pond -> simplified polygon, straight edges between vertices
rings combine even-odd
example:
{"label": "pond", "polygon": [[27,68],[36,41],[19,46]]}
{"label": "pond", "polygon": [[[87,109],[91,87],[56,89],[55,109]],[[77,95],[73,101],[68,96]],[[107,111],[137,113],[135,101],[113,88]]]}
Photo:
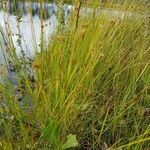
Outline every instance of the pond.
{"label": "pond", "polygon": [[[11,33],[13,42],[18,54],[20,53],[20,47],[18,44],[18,36],[21,35],[21,44],[22,46],[25,51],[26,56],[33,56],[34,54],[34,49],[38,49],[38,47],[40,43],[41,24],[40,17],[40,4],[37,2],[30,3],[28,2],[16,2],[15,4],[10,1],[7,3],[2,5],[2,3],[1,2],[0,13],[0,28],[4,31],[10,30],[9,33]],[[44,3],[43,6],[43,13],[44,23],[43,21],[44,29],[44,36],[47,40],[48,39],[55,29],[57,25],[57,14],[58,8],[55,3]],[[65,5],[63,6],[65,17],[67,17],[71,9],[71,5]],[[2,37],[0,37],[0,44],[3,49],[5,49],[5,45],[6,41],[2,40]],[[18,23],[18,14],[19,14],[21,18],[20,25],[20,30],[19,32]],[[0,63],[1,61],[2,63],[3,59],[2,51],[0,53]]]}

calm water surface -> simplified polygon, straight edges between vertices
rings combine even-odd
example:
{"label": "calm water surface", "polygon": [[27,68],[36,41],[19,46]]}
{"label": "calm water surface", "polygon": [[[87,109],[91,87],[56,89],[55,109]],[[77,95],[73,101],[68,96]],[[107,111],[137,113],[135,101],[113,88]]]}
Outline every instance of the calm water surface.
{"label": "calm water surface", "polygon": [[[18,35],[19,33],[17,25],[17,18],[18,18],[15,12],[19,12],[21,17],[20,28],[21,40],[23,48],[25,51],[26,56],[33,56],[34,54],[34,49],[39,49],[40,39],[41,28],[40,13],[40,4],[36,2],[31,3],[27,2],[22,3],[20,2],[14,4],[10,2],[6,4],[6,8],[3,4],[3,9],[1,3],[0,7],[0,28],[4,31],[6,31],[5,27],[9,24],[12,36],[12,39],[18,55],[21,51],[17,41],[18,39]],[[43,5],[44,11],[43,16],[44,20],[43,25],[44,23],[44,36],[47,40],[54,31],[57,25],[57,14],[58,8],[55,3],[46,3]],[[0,63],[4,61],[4,59],[2,53],[2,46],[4,50],[6,41],[4,41],[1,34],[0,35]],[[72,6],[68,5],[64,5],[63,8],[64,13],[66,18],[69,14],[71,10]]]}

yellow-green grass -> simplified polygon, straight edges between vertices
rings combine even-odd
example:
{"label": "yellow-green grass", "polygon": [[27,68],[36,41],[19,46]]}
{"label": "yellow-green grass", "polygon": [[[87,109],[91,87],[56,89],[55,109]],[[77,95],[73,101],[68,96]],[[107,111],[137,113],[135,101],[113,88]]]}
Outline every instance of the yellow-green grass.
{"label": "yellow-green grass", "polygon": [[[150,148],[150,56],[150,36],[149,19],[147,16],[143,17],[139,16],[133,17],[125,16],[123,19],[114,17],[114,18],[104,15],[97,16],[79,17],[78,13],[72,13],[69,23],[63,32],[56,32],[47,45],[43,35],[43,41],[40,54],[35,54],[35,59],[32,65],[35,75],[35,79],[34,83],[30,81],[26,74],[26,70],[22,69],[19,73],[20,79],[18,87],[22,94],[26,96],[27,102],[32,101],[32,107],[26,110],[21,108],[16,96],[15,87],[8,84],[1,85],[0,91],[7,104],[5,111],[7,118],[2,117],[1,126],[2,131],[0,142],[0,146],[5,149],[53,149],[51,150],[63,149],[63,145],[67,140],[67,136],[70,134],[76,135],[79,145],[73,149],[86,149],[91,150],[110,149],[136,149],[141,150]],[[5,110],[1,109],[1,115]]]}

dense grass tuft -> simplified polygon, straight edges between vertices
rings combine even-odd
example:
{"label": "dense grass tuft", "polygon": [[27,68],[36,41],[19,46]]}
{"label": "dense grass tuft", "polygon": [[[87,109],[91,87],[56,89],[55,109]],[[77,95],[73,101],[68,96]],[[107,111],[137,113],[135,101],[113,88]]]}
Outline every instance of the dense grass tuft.
{"label": "dense grass tuft", "polygon": [[[0,109],[1,114],[0,133],[0,146],[5,149],[65,149],[68,145],[74,149],[96,150],[131,149],[143,150],[150,148],[150,37],[149,18],[146,16],[129,16],[127,15],[122,18],[103,15],[95,16],[79,17],[78,13],[72,13],[71,18],[65,30],[56,32],[48,43],[43,43],[41,53],[37,53],[29,68],[31,68],[34,75],[34,80],[27,75],[27,67],[23,67],[18,73],[18,87],[14,86],[9,83],[0,85],[1,101],[5,101],[5,107]],[[21,101],[18,101],[17,89],[22,96]]]}

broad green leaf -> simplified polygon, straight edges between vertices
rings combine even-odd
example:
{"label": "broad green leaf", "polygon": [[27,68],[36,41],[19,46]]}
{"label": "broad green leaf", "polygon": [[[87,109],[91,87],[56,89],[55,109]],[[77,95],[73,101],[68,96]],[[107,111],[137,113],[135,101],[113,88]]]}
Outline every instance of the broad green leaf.
{"label": "broad green leaf", "polygon": [[65,144],[63,144],[62,148],[63,150],[74,147],[78,146],[79,144],[76,138],[76,135],[70,134],[67,136],[67,140]]}

